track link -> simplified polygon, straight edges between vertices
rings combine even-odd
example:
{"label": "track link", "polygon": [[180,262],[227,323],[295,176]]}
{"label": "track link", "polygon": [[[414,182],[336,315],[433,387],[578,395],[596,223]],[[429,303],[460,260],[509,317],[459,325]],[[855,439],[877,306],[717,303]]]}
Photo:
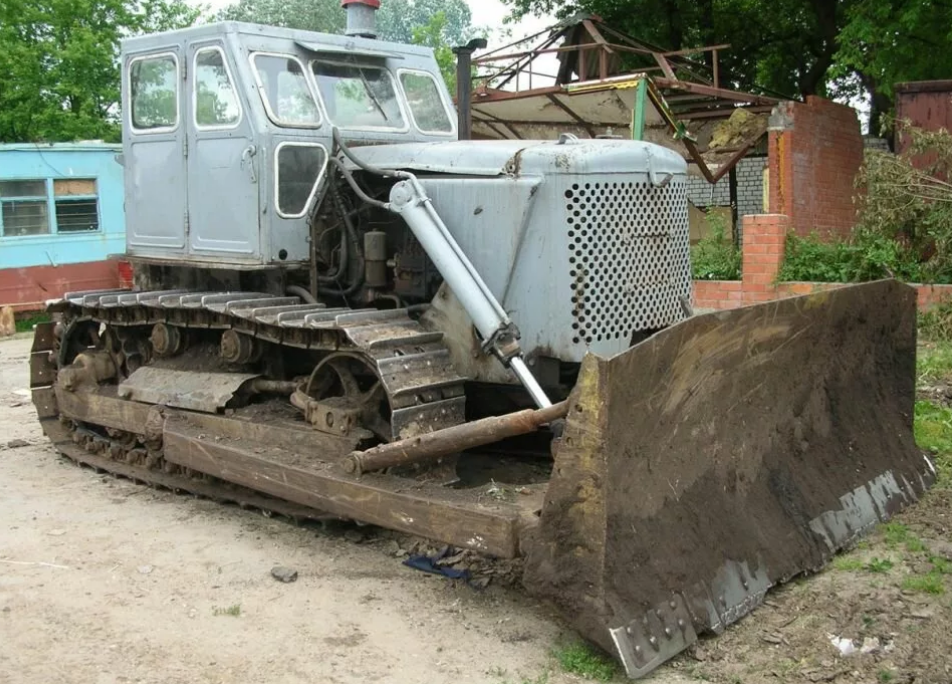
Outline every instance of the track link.
{"label": "track link", "polygon": [[294,296],[280,297],[264,293],[242,292],[188,292],[175,290],[139,292],[112,290],[71,293],[49,307],[73,322],[94,321],[117,327],[146,326],[161,323],[182,328],[232,330],[274,345],[317,351],[358,353],[373,363],[387,393],[392,412],[392,438],[397,439],[465,423],[464,379],[456,373],[441,333],[428,332],[403,309],[393,310],[330,308],[323,304],[309,304]]}

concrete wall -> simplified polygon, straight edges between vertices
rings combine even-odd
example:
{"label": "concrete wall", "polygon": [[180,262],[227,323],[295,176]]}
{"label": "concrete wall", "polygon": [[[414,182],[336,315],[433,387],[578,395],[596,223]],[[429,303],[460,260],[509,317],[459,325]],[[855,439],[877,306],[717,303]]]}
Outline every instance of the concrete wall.
{"label": "concrete wall", "polygon": [[[767,165],[767,157],[750,156],[741,160],[737,166],[738,217],[736,229],[742,231],[742,216],[750,214],[760,214],[764,212],[763,194],[764,170]],[[718,183],[713,186],[701,177],[689,177],[687,185],[688,198],[695,207],[730,207],[729,175],[725,175]]]}

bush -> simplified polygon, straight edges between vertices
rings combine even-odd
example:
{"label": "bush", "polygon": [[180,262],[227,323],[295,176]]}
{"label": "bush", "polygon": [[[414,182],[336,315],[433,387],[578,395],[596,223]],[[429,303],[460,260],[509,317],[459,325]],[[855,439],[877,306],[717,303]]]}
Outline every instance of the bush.
{"label": "bush", "polygon": [[723,217],[710,211],[707,215],[707,221],[712,231],[691,248],[691,260],[694,279],[705,280],[739,280],[741,276],[742,253],[734,244],[730,237],[727,224]]}
{"label": "bush", "polygon": [[945,301],[929,310],[920,313],[918,318],[920,332],[923,338],[935,341],[952,341],[952,301]]}
{"label": "bush", "polygon": [[856,230],[851,241],[827,241],[814,234],[805,238],[791,234],[786,237],[784,260],[777,278],[781,281],[850,282],[862,282],[887,278],[895,278],[908,282],[919,282],[923,276],[922,269],[917,256],[896,241],[870,231]]}
{"label": "bush", "polygon": [[866,279],[886,275],[925,282],[952,283],[952,185],[946,180],[952,177],[952,136],[945,129],[926,131],[914,127],[905,122],[896,122],[897,135],[904,134],[910,141],[908,149],[901,155],[869,151],[857,179],[857,185],[862,191],[857,199],[859,218],[853,242],[865,246],[865,265],[871,269],[871,273],[859,272]]}
{"label": "bush", "polygon": [[952,136],[945,129],[930,133],[899,122],[896,129],[910,137],[910,148],[901,155],[869,150],[857,178],[857,186],[861,191],[857,198],[858,222],[849,242],[825,242],[815,235],[805,238],[788,235],[784,261],[779,276],[780,281],[858,282],[888,278],[896,278],[907,282],[952,283],[952,184],[944,180],[952,176]]}
{"label": "bush", "polygon": [[790,234],[786,237],[784,258],[778,277],[780,281],[849,282],[853,279],[858,253],[855,247],[843,242],[826,242],[815,234],[803,239],[794,234]]}

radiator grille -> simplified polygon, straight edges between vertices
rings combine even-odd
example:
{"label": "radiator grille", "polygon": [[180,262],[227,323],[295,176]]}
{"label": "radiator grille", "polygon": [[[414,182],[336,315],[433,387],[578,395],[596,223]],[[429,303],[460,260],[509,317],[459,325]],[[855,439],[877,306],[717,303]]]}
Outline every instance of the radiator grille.
{"label": "radiator grille", "polygon": [[565,192],[573,318],[574,344],[627,340],[636,332],[663,328],[684,318],[682,299],[690,296],[689,230],[685,182],[676,179],[660,189],[648,183],[626,182],[575,183]]}

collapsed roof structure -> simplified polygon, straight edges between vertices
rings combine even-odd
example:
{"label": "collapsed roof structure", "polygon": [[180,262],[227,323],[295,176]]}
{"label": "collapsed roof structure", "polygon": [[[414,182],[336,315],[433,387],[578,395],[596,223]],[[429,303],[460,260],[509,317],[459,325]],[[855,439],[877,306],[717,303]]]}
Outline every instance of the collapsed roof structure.
{"label": "collapsed roof structure", "polygon": [[[548,29],[472,59],[477,74],[472,82],[471,109],[473,137],[487,139],[556,138],[565,131],[583,137],[616,136],[647,140],[677,150],[689,161],[692,172],[715,184],[746,155],[765,143],[769,113],[782,100],[772,96],[742,92],[723,87],[717,57],[729,44],[671,51],[640,41],[614,29],[594,15],[578,15]],[[558,66],[555,74],[542,72],[547,63]]]}

